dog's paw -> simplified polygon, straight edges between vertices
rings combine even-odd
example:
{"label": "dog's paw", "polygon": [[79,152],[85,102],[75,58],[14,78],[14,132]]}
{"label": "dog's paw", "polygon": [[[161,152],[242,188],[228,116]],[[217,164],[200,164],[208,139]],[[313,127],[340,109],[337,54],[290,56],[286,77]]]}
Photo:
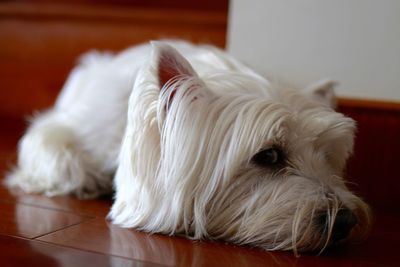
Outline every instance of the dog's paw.
{"label": "dog's paw", "polygon": [[4,181],[5,185],[11,188],[18,188],[27,193],[44,194],[49,197],[68,194],[72,190],[69,190],[65,184],[61,186],[57,186],[57,184],[62,184],[61,182],[57,183],[53,181],[50,183],[47,181],[50,180],[42,177],[36,177],[31,175],[23,170],[24,169],[16,168],[10,173],[9,173]]}

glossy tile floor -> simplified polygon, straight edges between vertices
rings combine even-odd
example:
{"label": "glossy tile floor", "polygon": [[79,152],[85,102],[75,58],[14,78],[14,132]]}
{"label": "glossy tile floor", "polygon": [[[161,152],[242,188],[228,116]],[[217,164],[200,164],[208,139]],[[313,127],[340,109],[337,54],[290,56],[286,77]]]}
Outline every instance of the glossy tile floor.
{"label": "glossy tile floor", "polygon": [[[0,185],[0,266],[157,266],[400,266],[398,251],[400,240],[400,217],[386,214],[377,214],[374,228],[369,239],[361,245],[350,245],[330,250],[319,256],[305,255],[297,258],[288,252],[277,252],[271,253],[252,248],[234,246],[221,243],[203,242],[194,242],[183,238],[158,235],[150,235],[132,230],[122,229],[110,224],[105,218],[111,204],[111,199],[105,199],[84,201],[69,197],[48,198],[43,196],[25,194],[17,190],[10,191]],[[13,163],[15,156],[14,152],[16,140],[15,136],[3,132],[0,136],[0,169],[5,172]]]}

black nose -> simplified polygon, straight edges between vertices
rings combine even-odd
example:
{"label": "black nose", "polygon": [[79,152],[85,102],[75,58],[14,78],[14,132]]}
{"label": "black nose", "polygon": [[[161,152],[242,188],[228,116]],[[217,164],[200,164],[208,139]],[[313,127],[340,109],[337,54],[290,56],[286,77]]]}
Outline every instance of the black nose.
{"label": "black nose", "polygon": [[333,242],[336,242],[346,238],[350,233],[353,228],[358,222],[357,218],[353,212],[350,209],[346,208],[345,208],[338,210],[332,232],[332,237],[331,237]]}
{"label": "black nose", "polygon": [[[347,208],[343,208],[338,211],[338,212],[336,216],[332,231],[331,237],[331,241],[335,243],[348,237],[350,233],[353,228],[358,222],[357,218],[353,212],[349,209]],[[326,221],[327,217],[326,215],[322,215],[320,218],[320,223],[322,223],[326,228],[327,226]]]}

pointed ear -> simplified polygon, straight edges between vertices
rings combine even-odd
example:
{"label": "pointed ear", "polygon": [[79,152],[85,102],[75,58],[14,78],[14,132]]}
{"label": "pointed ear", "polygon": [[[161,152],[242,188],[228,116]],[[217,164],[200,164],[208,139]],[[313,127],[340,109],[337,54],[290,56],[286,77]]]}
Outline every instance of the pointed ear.
{"label": "pointed ear", "polygon": [[161,89],[169,82],[176,78],[183,77],[198,77],[198,76],[188,61],[175,49],[169,45],[161,42],[152,41],[151,44],[153,48],[154,57],[155,61],[158,81]]}
{"label": "pointed ear", "polygon": [[335,109],[337,105],[337,101],[336,96],[334,91],[334,87],[338,84],[334,81],[329,79],[324,79],[310,85],[305,89],[307,94],[308,94],[312,97],[311,98],[321,103],[326,106],[330,107],[333,109]]}

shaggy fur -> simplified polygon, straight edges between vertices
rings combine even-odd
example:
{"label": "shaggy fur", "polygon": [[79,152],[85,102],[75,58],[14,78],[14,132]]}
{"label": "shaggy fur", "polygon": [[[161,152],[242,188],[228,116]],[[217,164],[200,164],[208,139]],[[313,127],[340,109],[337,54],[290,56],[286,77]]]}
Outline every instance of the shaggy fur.
{"label": "shaggy fur", "polygon": [[17,186],[28,192],[43,193],[49,196],[73,193],[81,198],[91,198],[111,191],[114,176],[115,200],[108,218],[118,225],[135,228],[148,232],[183,235],[195,239],[219,239],[238,244],[248,244],[270,250],[320,251],[335,241],[331,236],[337,234],[338,214],[345,209],[355,215],[341,239],[345,239],[351,229],[350,239],[363,236],[369,226],[369,210],[365,203],[348,190],[341,176],[347,160],[353,149],[354,121],[333,110],[334,101],[333,84],[326,80],[302,91],[272,86],[268,81],[217,48],[209,46],[196,46],[178,40],[134,47],[117,55],[91,53],[83,57],[80,64],[72,72],[53,108],[34,117],[31,126],[20,142],[18,165],[7,179],[9,186]]}

